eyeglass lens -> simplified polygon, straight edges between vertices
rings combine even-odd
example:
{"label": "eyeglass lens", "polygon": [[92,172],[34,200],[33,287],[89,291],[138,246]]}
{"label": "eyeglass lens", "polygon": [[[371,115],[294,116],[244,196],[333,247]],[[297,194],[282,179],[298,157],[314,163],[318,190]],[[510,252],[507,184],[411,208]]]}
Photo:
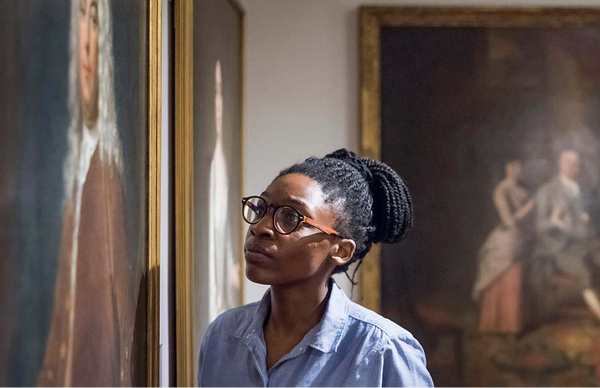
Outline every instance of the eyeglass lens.
{"label": "eyeglass lens", "polygon": [[267,210],[267,204],[262,198],[258,197],[251,197],[244,203],[243,210],[243,216],[246,222],[252,224],[256,223],[263,217]]}
{"label": "eyeglass lens", "polygon": [[278,209],[275,215],[274,219],[275,227],[280,233],[287,234],[293,232],[297,227],[300,221],[298,213],[293,209],[289,207],[285,206]]}
{"label": "eyeglass lens", "polygon": [[[274,218],[274,226],[277,231],[282,234],[288,234],[294,231],[298,226],[301,220],[300,215],[292,208],[288,206],[282,206],[275,211]],[[243,216],[246,222],[253,224],[257,223],[267,213],[268,205],[265,200],[259,197],[251,197],[244,203],[243,210]]]}

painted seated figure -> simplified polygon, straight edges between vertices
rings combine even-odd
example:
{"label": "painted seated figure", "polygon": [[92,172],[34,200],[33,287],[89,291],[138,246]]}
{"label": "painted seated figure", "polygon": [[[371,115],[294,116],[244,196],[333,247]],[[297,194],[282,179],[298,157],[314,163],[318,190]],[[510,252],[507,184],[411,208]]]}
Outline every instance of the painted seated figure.
{"label": "painted seated figure", "polygon": [[559,175],[541,187],[537,193],[536,243],[530,275],[536,318],[545,317],[557,307],[557,295],[561,293],[560,288],[569,288],[582,297],[587,307],[596,318],[600,319],[600,301],[594,279],[600,264],[600,243],[582,198],[582,190],[578,181],[580,166],[579,155],[576,151],[568,150],[561,153],[559,161]]}

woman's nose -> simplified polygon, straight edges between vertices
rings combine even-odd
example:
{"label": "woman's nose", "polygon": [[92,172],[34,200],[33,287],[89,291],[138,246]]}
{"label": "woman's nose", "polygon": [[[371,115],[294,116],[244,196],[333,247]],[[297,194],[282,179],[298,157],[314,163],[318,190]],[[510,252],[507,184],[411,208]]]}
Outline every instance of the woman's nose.
{"label": "woman's nose", "polygon": [[252,235],[269,239],[274,237],[275,233],[273,223],[272,209],[268,209],[270,210],[260,219],[258,223],[250,225],[250,231]]}

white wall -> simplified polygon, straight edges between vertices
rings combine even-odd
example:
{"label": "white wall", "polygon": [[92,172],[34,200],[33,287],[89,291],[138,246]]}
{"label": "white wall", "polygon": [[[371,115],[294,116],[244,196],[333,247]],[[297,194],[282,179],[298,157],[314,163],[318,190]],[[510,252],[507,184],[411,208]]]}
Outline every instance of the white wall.
{"label": "white wall", "polygon": [[[280,170],[311,155],[321,156],[340,147],[358,151],[358,9],[361,5],[480,6],[600,6],[600,0],[496,0],[492,1],[452,0],[391,1],[361,0],[240,0],[246,11],[246,136],[245,195],[261,193]],[[266,287],[245,281],[245,303],[259,300]],[[349,294],[349,281],[338,278],[338,281]]]}

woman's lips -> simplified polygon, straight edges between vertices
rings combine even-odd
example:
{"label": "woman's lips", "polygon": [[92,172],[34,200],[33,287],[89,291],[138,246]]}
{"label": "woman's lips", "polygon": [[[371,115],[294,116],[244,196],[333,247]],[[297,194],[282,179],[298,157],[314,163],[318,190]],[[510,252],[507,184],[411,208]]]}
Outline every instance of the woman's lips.
{"label": "woman's lips", "polygon": [[272,257],[265,248],[257,245],[250,245],[245,247],[245,256],[246,260],[252,262],[256,262],[272,260]]}

